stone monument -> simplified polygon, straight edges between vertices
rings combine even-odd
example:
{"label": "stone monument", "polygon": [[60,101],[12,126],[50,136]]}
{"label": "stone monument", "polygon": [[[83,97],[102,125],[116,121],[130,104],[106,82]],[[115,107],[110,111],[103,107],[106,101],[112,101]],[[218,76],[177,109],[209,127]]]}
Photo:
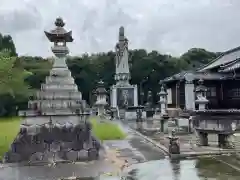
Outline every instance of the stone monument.
{"label": "stone monument", "polygon": [[84,100],[82,100],[82,96],[77,87],[66,64],[66,56],[69,52],[69,51],[65,43],[74,41],[73,40],[71,31],[67,31],[63,28],[65,24],[61,18],[57,18],[55,22],[56,28],[49,32],[44,32],[49,40],[54,43],[52,51],[56,56],[50,76],[46,78],[46,83],[41,85],[41,89],[33,100],[29,101],[29,110],[19,112],[19,116],[23,116],[24,120],[19,133],[12,144],[10,150],[5,154],[4,159],[5,162],[20,162],[24,161],[31,162],[53,162],[65,160],[70,161],[77,161],[97,159],[100,146],[100,143],[91,135],[91,124],[85,119],[91,114],[86,111]]}
{"label": "stone monument", "polygon": [[166,92],[163,84],[161,87],[161,91],[158,93],[160,100],[159,98],[160,108],[160,113],[161,119],[160,117],[161,127],[161,132],[166,132],[164,131],[169,128],[165,127],[168,126],[167,119],[168,121],[169,117],[167,111],[167,92]]}
{"label": "stone monument", "polygon": [[119,40],[115,47],[116,53],[116,64],[115,77],[116,85],[111,86],[111,92],[110,96],[111,100],[111,107],[114,108],[119,109],[123,109],[129,106],[138,106],[138,96],[137,85],[131,85],[129,82],[130,78],[130,74],[128,61],[129,57],[128,48],[128,40],[125,36],[124,31],[124,27],[120,27],[119,32]]}
{"label": "stone monument", "polygon": [[96,90],[97,99],[95,105],[96,106],[97,106],[98,117],[99,116],[100,116],[104,114],[105,114],[105,106],[108,104],[106,98],[107,98],[106,94],[107,96],[107,92],[105,88],[104,87],[104,82],[102,81],[101,80],[98,84],[98,86]]}
{"label": "stone monument", "polygon": [[[67,31],[63,28],[65,24],[61,18],[57,18],[55,22],[56,28],[47,33],[45,30],[45,34],[49,40],[49,41],[54,43],[53,47],[51,48],[56,57],[54,61],[52,70],[50,72],[50,76],[46,77],[46,83],[41,85],[41,90],[36,93],[36,97],[28,103],[29,109],[26,113],[29,115],[64,115],[75,114],[77,109],[78,109],[82,106],[86,107],[85,106],[85,101],[82,100],[82,94],[78,90],[78,88],[74,81],[68,68],[66,62],[66,56],[69,52],[69,50],[65,43],[73,41],[72,35],[72,31]],[[20,115],[24,116],[23,112],[20,112]]]}

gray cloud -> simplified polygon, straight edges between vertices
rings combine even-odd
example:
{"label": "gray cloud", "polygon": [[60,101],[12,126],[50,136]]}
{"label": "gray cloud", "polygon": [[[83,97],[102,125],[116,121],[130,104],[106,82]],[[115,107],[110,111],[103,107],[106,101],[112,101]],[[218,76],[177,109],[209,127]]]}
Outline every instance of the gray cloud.
{"label": "gray cloud", "polygon": [[38,28],[39,27],[41,27],[41,15],[40,17],[37,11],[31,11],[14,10],[6,13],[0,13],[0,29],[2,32],[13,33],[17,33],[22,31],[26,31]]}
{"label": "gray cloud", "polygon": [[53,29],[55,17],[61,16],[66,22],[66,29],[72,29],[75,42],[68,45],[73,55],[78,55],[85,52],[95,52],[113,50],[117,40],[118,30],[119,26],[124,25],[127,37],[130,41],[130,48],[144,48],[150,50],[154,49],[164,53],[169,53],[174,55],[178,55],[185,52],[190,48],[195,47],[205,48],[212,51],[223,51],[234,47],[240,45],[240,24],[238,23],[240,18],[240,12],[238,8],[240,5],[240,0],[203,0],[199,1],[193,0],[130,0],[68,0],[24,0],[0,0],[0,32],[7,33],[11,33],[16,44],[17,50],[19,54],[40,55],[47,56],[51,55],[50,44],[42,31]]}

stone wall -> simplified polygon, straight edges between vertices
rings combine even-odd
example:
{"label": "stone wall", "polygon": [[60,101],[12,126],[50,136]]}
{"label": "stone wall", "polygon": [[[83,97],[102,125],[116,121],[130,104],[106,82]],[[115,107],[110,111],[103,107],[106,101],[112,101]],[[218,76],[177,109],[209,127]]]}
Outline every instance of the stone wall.
{"label": "stone wall", "polygon": [[50,125],[49,123],[41,125],[30,126],[24,125],[21,128],[19,133],[16,138],[12,144],[10,149],[5,155],[4,159],[5,163],[21,162],[23,161],[28,162],[49,161],[49,159],[61,160],[78,161],[84,161],[93,160],[97,159],[99,154],[100,144],[98,140],[92,136],[91,131],[91,126],[89,122],[83,122],[80,124],[75,125],[71,124],[63,124],[65,125],[54,124]]}

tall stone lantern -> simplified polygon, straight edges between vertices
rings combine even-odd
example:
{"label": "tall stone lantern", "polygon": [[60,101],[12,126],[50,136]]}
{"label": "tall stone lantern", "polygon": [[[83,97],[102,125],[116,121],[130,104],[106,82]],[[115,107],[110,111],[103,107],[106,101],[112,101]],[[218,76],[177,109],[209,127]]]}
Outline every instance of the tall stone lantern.
{"label": "tall stone lantern", "polygon": [[167,108],[167,92],[166,92],[164,87],[162,84],[161,91],[157,94],[159,94],[159,98],[160,98],[159,102],[160,104],[161,116],[163,116],[167,115],[167,110],[166,112]]}
{"label": "tall stone lantern", "polygon": [[196,100],[195,102],[198,106],[198,110],[202,111],[206,110],[206,105],[207,105],[209,101],[206,96],[207,89],[203,84],[204,81],[201,78],[198,82],[199,85],[197,86],[195,90],[196,96]]}
{"label": "tall stone lantern", "polygon": [[96,90],[97,99],[95,105],[97,106],[98,112],[98,116],[103,115],[105,112],[105,107],[108,103],[107,102],[107,92],[105,88],[104,87],[104,82],[101,80],[102,81],[98,82],[98,86]]}
{"label": "tall stone lantern", "polygon": [[166,123],[165,123],[169,118],[168,114],[167,113],[167,92],[165,90],[164,85],[162,85],[161,90],[158,94],[160,98],[159,102],[160,104],[160,112],[161,120],[160,118],[161,126],[161,132],[164,132],[167,127],[165,127]]}

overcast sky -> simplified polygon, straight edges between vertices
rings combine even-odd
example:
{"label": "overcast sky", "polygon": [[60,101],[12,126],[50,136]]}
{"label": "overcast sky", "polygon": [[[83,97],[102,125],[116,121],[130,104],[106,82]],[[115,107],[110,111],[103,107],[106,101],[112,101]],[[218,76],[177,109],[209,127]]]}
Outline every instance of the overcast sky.
{"label": "overcast sky", "polygon": [[113,50],[118,36],[118,29],[122,24],[125,28],[125,33],[129,40],[129,45],[131,49],[138,48],[144,48],[148,50],[157,50],[162,53],[167,53],[178,56],[193,47],[198,47],[213,51],[224,51],[240,45],[240,0],[0,0],[0,32],[4,34],[9,34],[13,37],[17,50],[20,55],[32,55],[51,56],[50,44],[45,36],[43,31],[53,29],[56,17],[61,16],[66,23],[66,29],[73,31],[74,42],[69,44],[71,55],[78,55],[87,52],[99,52]]}

